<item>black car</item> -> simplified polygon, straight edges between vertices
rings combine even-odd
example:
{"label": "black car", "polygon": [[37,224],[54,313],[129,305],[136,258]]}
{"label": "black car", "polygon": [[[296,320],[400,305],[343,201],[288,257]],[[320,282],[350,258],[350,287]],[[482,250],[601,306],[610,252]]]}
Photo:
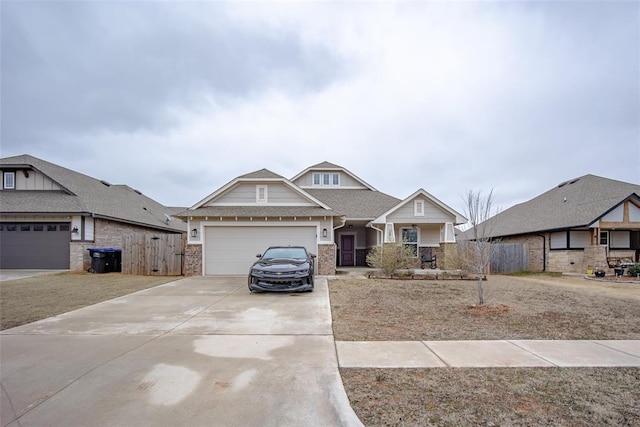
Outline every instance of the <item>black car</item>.
{"label": "black car", "polygon": [[251,266],[248,281],[249,290],[253,292],[271,291],[282,292],[294,292],[313,291],[314,283],[314,261],[315,255],[311,254],[302,246],[275,246],[269,248],[262,254],[256,256],[260,259]]}

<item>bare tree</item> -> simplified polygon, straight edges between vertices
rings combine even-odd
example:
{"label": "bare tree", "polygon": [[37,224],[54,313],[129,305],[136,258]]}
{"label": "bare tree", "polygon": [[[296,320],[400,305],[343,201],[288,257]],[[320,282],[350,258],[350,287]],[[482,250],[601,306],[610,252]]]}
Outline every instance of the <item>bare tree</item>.
{"label": "bare tree", "polygon": [[468,224],[470,228],[468,232],[469,241],[463,242],[459,246],[459,257],[464,268],[477,276],[478,305],[485,305],[485,300],[483,279],[491,260],[491,255],[492,251],[491,247],[492,237],[491,228],[492,224],[489,220],[495,212],[493,210],[493,189],[485,198],[481,191],[468,190],[464,198],[465,208],[465,214],[469,220]]}

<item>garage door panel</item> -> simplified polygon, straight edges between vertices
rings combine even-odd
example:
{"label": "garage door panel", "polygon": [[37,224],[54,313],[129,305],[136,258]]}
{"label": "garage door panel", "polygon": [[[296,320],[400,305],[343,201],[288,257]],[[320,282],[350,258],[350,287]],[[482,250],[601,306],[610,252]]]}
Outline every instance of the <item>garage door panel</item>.
{"label": "garage door panel", "polygon": [[306,246],[307,250],[313,253],[317,252],[316,226],[295,227],[285,226],[280,227],[266,226],[256,226],[252,227],[205,227],[205,275],[226,275],[247,274],[251,265],[256,259],[256,255],[262,253],[267,247],[279,245]]}
{"label": "garage door panel", "polygon": [[[36,231],[34,226],[43,224],[10,224],[4,223],[0,234],[0,267],[6,269],[68,269],[70,265],[70,232],[66,230],[60,231],[60,224],[55,224],[55,230],[48,231],[46,224],[40,231]],[[28,225],[23,231],[21,225]]]}

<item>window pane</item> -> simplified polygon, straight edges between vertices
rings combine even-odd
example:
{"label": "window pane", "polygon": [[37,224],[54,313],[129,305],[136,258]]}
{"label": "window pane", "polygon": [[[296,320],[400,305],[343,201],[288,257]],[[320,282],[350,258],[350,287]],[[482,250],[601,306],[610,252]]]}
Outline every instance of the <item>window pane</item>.
{"label": "window pane", "polygon": [[70,231],[70,226],[67,224],[61,224],[59,227],[59,231]]}
{"label": "window pane", "polygon": [[21,231],[30,231],[31,229],[30,225],[21,225],[20,228]]}
{"label": "window pane", "polygon": [[314,173],[313,176],[313,185],[320,185],[320,174],[318,173]]}
{"label": "window pane", "polygon": [[9,231],[15,231],[17,230],[17,226],[15,224],[11,224],[6,226],[8,232]]}
{"label": "window pane", "polygon": [[330,175],[328,173],[324,173],[326,174],[323,174],[323,185],[329,185],[330,183]]}
{"label": "window pane", "polygon": [[43,231],[44,227],[42,224],[37,224],[33,226],[33,230],[36,231]]}
{"label": "window pane", "polygon": [[336,185],[335,186],[339,185],[339,176],[341,176],[337,173],[334,173],[333,176],[333,180],[332,185]]}
{"label": "window pane", "polygon": [[600,234],[600,245],[608,245],[608,232],[606,231],[601,231]]}
{"label": "window pane", "polygon": [[4,188],[7,189],[14,189],[15,187],[15,172],[5,172],[4,175]]}
{"label": "window pane", "polygon": [[406,243],[417,243],[417,229],[409,228],[411,229],[402,229],[402,241]]}
{"label": "window pane", "polygon": [[553,249],[566,249],[567,245],[567,233],[565,232],[555,232],[550,234],[550,248]]}
{"label": "window pane", "polygon": [[57,226],[55,225],[50,225],[52,224],[48,225],[47,226],[47,231],[55,231],[57,230]]}

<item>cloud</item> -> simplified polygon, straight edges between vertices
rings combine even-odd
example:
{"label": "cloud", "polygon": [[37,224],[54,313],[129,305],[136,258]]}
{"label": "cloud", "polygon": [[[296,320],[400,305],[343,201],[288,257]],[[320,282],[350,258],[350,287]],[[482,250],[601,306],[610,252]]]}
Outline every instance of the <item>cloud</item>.
{"label": "cloud", "polygon": [[25,152],[53,161],[64,159],[64,165],[113,182],[124,182],[167,204],[191,205],[236,176],[265,167],[288,178],[323,159],[343,165],[379,189],[403,198],[421,187],[458,210],[466,189],[495,190],[496,200],[503,208],[530,198],[571,177],[592,173],[629,181],[640,181],[640,95],[639,4],[631,2],[389,2],[87,3],[76,2],[10,3],[2,4],[2,150]]}

